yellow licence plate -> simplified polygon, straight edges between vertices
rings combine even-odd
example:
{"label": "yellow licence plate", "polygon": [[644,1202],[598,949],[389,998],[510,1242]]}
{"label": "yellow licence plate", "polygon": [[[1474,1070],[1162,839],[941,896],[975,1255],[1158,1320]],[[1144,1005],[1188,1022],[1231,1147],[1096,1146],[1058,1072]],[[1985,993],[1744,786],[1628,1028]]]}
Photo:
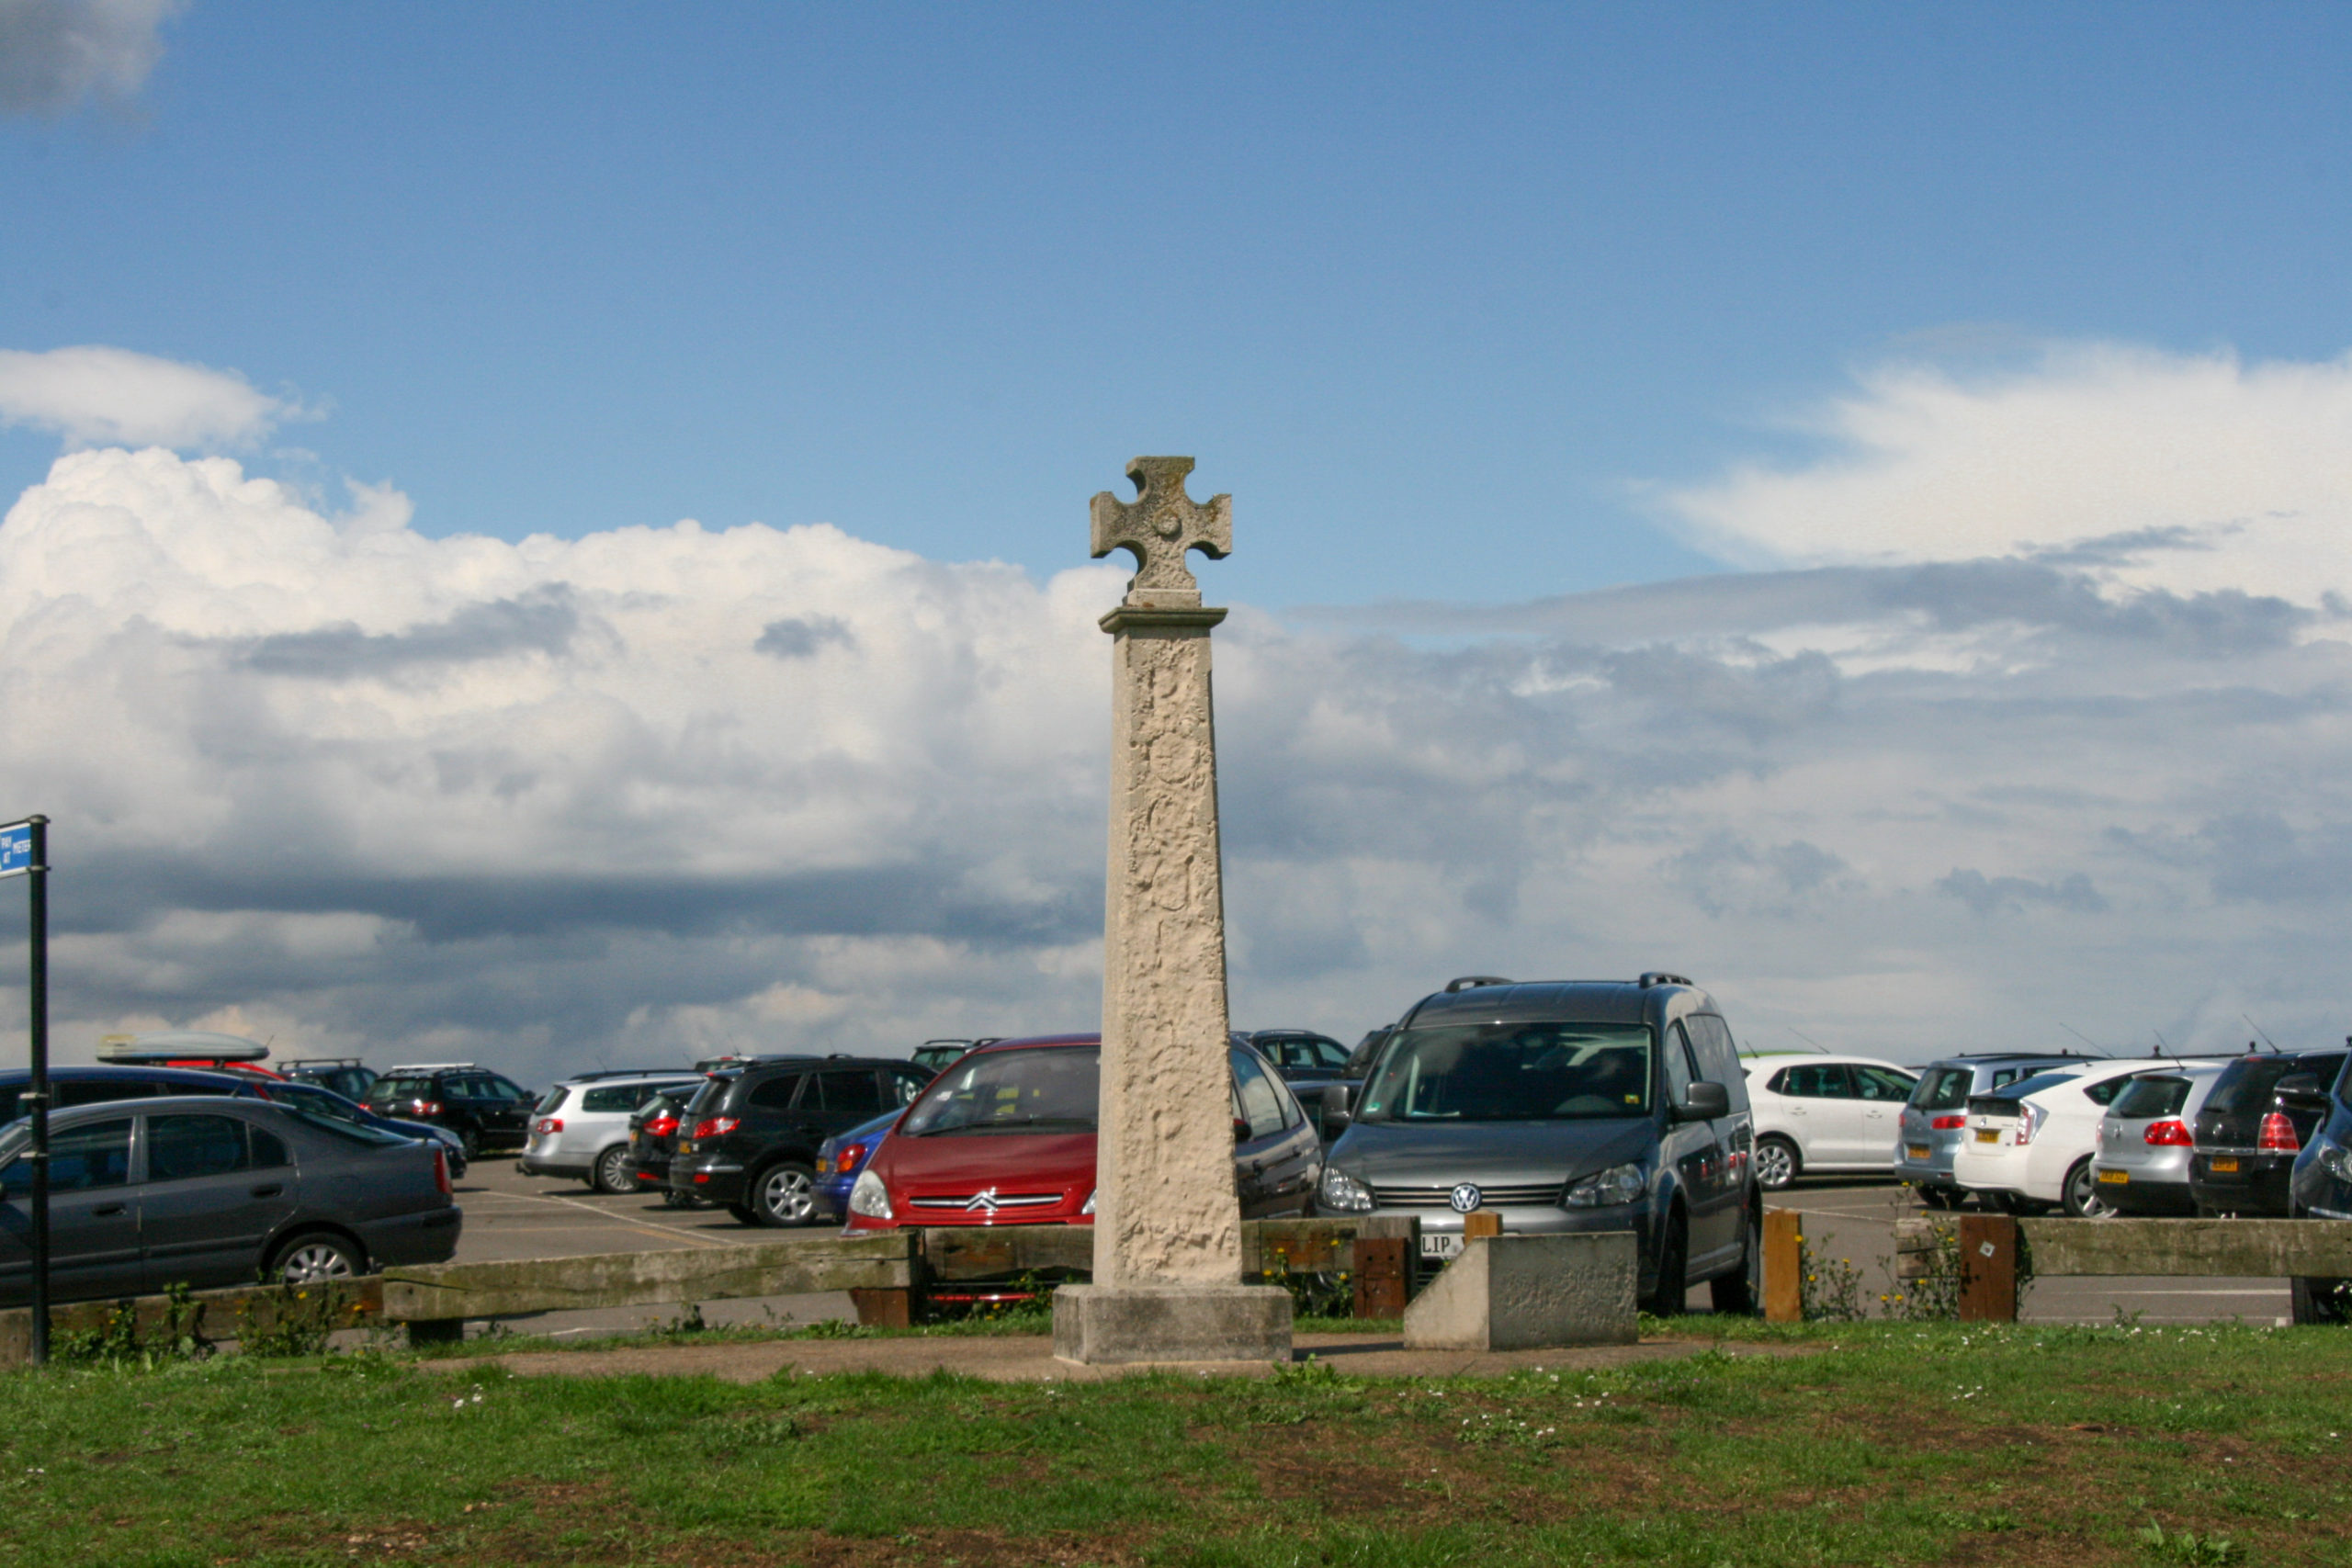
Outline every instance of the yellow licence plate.
{"label": "yellow licence plate", "polygon": [[1931,1155],[1930,1145],[1907,1145],[1906,1153],[1910,1159],[1923,1161],[1928,1159]]}
{"label": "yellow licence plate", "polygon": [[1975,1141],[1981,1144],[1996,1144],[1999,1140],[1999,1132],[1996,1129],[1980,1129],[1975,1132]]}
{"label": "yellow licence plate", "polygon": [[2120,1170],[2103,1170],[2098,1173],[2099,1182],[2107,1184],[2128,1184],[2130,1177],[2128,1172]]}
{"label": "yellow licence plate", "polygon": [[2215,1156],[2211,1163],[2211,1171],[2222,1173],[2236,1173],[2239,1168],[2239,1161],[2233,1156]]}

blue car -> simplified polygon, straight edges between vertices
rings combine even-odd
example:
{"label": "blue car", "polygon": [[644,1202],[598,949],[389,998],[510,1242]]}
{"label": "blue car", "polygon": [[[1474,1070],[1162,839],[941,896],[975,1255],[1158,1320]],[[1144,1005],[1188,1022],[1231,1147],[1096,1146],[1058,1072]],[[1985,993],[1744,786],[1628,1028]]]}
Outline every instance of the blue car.
{"label": "blue car", "polygon": [[903,1111],[896,1109],[825,1141],[820,1146],[816,1167],[818,1178],[817,1196],[836,1220],[846,1215],[849,1191]]}

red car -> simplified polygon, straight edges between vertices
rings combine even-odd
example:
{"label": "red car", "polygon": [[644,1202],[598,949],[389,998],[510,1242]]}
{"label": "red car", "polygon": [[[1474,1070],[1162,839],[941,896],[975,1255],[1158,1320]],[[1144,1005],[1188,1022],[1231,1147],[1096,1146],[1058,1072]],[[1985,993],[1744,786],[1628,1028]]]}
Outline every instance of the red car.
{"label": "red car", "polygon": [[[853,1233],[914,1225],[1092,1224],[1100,1058],[1100,1036],[1084,1034],[1004,1041],[972,1049],[942,1073],[905,1111],[851,1190],[845,1225]],[[1238,1038],[1231,1046],[1236,1181],[1244,1218],[1307,1212],[1321,1171],[1321,1148],[1311,1120],[1261,1054]]]}

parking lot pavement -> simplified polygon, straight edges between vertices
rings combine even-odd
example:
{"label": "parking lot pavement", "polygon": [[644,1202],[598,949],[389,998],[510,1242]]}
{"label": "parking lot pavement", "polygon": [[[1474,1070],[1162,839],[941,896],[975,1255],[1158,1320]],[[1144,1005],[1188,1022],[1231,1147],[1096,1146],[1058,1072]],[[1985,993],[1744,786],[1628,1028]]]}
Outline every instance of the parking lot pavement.
{"label": "parking lot pavement", "polygon": [[[2241,1319],[2253,1324],[2279,1325],[2290,1320],[2289,1291],[2284,1280],[2214,1278],[2065,1277],[2037,1280],[2028,1292],[2019,1310],[2021,1322],[2111,1324],[2120,1315],[2149,1324],[2185,1324]],[[1861,1297],[1875,1316],[1882,1293],[1892,1295],[1896,1288],[1890,1271],[1894,1254],[1893,1220],[1901,1215],[1925,1213],[1901,1184],[1893,1181],[1823,1183],[1800,1180],[1792,1189],[1768,1197],[1768,1205],[1800,1212],[1809,1249],[1815,1258],[1850,1262],[1861,1274]],[[1703,1303],[1704,1292],[1693,1293],[1694,1305]]]}
{"label": "parking lot pavement", "polygon": [[[606,1195],[594,1192],[581,1181],[522,1175],[512,1157],[485,1156],[475,1161],[456,1190],[465,1219],[456,1261],[462,1263],[727,1246],[777,1239],[786,1234],[741,1225],[724,1211],[668,1209],[656,1198],[638,1194]],[[846,1292],[713,1301],[701,1305],[702,1321],[711,1325],[746,1322],[804,1323],[855,1315]],[[675,1323],[683,1308],[662,1305],[543,1314],[508,1320],[515,1331],[565,1337],[637,1331]]]}

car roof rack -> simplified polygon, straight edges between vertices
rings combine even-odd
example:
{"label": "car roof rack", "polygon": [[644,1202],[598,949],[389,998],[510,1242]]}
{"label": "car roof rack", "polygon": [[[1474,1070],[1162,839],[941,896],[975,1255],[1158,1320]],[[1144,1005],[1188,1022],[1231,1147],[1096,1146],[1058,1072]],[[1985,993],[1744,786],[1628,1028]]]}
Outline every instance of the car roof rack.
{"label": "car roof rack", "polygon": [[361,1067],[365,1065],[357,1056],[332,1058],[296,1058],[287,1059],[280,1064],[281,1067],[288,1069],[302,1067]]}
{"label": "car roof rack", "polygon": [[1513,981],[1502,976],[1473,975],[1459,976],[1448,982],[1443,988],[1444,993],[1451,994],[1485,987],[1510,985]]}
{"label": "car roof rack", "polygon": [[1672,986],[1691,987],[1695,984],[1687,976],[1673,973],[1661,971],[1641,973],[1637,982],[1640,988],[1646,989],[1660,986]]}
{"label": "car roof rack", "polygon": [[692,1076],[695,1069],[689,1066],[665,1068],[602,1068],[569,1074],[558,1081],[568,1083],[578,1083],[624,1077],[666,1077]]}
{"label": "car roof rack", "polygon": [[161,1063],[175,1059],[202,1059],[209,1061],[259,1062],[268,1059],[268,1046],[245,1037],[210,1032],[192,1031],[164,1031],[132,1034],[112,1034],[102,1037],[96,1053],[100,1062],[115,1064]]}
{"label": "car roof rack", "polygon": [[387,1069],[385,1076],[424,1074],[453,1071],[485,1071],[480,1064],[471,1062],[442,1062],[397,1065]]}

